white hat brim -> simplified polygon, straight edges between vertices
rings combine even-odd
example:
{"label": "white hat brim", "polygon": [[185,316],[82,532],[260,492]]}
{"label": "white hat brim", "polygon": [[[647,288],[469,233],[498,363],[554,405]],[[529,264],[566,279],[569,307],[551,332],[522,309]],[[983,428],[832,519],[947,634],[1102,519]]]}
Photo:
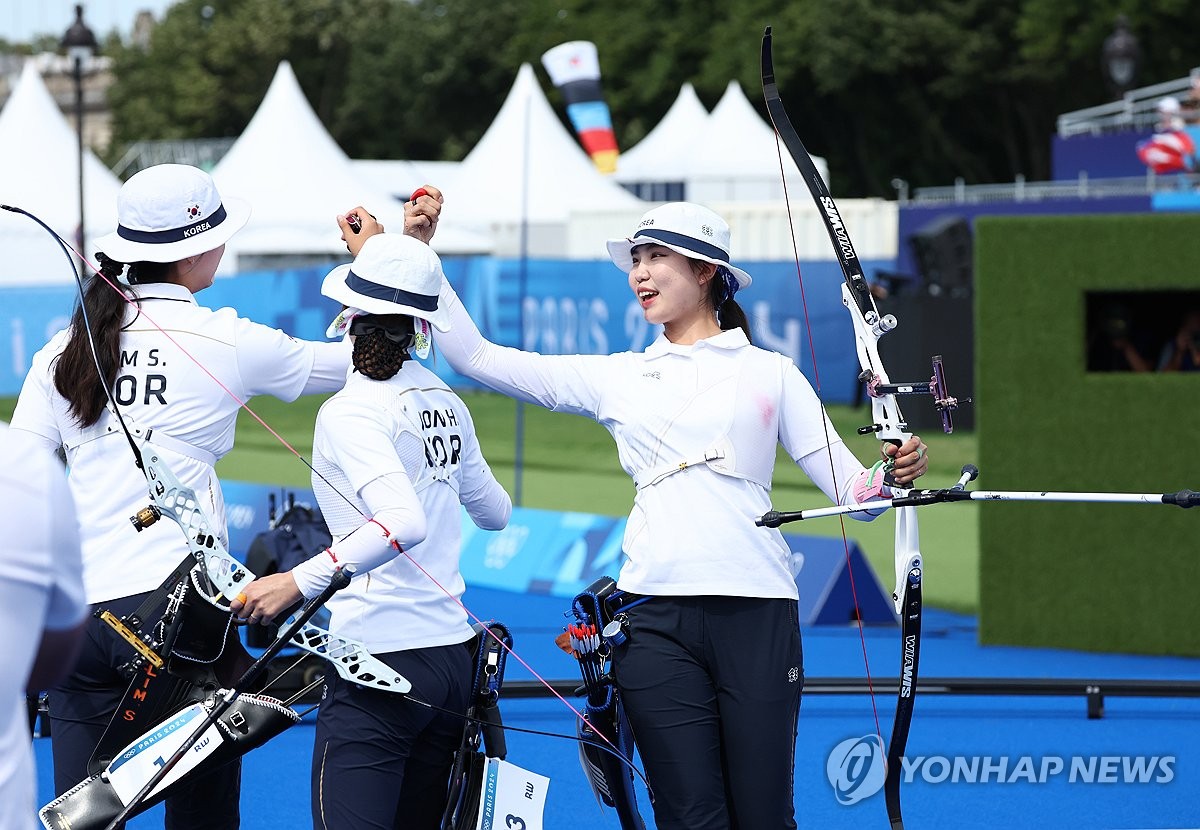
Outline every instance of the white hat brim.
{"label": "white hat brim", "polygon": [[445,308],[439,306],[431,312],[400,303],[385,300],[361,294],[348,287],[346,281],[352,266],[346,264],[337,267],[327,274],[323,281],[321,291],[323,295],[350,307],[360,309],[367,314],[402,314],[424,319],[442,333],[450,330],[449,314]]}
{"label": "white hat brim", "polygon": [[744,289],[752,283],[752,278],[747,272],[732,265],[727,261],[706,256],[686,248],[648,237],[635,237],[631,239],[609,239],[606,244],[609,255],[615,265],[626,274],[633,268],[632,249],[637,246],[651,244],[666,247],[689,258],[708,262],[728,268],[738,282],[738,289]]}
{"label": "white hat brim", "polygon": [[124,263],[147,262],[169,263],[205,253],[220,247],[229,241],[248,221],[251,215],[251,207],[247,201],[235,197],[221,199],[227,217],[219,224],[183,240],[164,243],[151,243],[129,240],[114,232],[94,240],[94,247],[116,261]]}

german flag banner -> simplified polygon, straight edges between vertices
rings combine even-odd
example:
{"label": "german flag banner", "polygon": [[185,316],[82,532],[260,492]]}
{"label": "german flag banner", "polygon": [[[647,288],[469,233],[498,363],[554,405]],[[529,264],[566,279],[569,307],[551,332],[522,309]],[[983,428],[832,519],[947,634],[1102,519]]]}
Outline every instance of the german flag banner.
{"label": "german flag banner", "polygon": [[559,45],[547,51],[542,57],[542,62],[552,82],[564,97],[568,116],[582,145],[600,172],[611,175],[616,169],[618,150],[609,109],[603,97],[597,49],[594,43],[586,41],[571,41]]}

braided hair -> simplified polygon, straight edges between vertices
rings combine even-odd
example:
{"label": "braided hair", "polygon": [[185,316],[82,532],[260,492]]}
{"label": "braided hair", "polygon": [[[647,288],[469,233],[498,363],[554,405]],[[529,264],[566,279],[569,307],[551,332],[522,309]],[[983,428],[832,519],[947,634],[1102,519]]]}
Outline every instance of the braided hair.
{"label": "braided hair", "polygon": [[414,339],[413,318],[408,315],[391,314],[387,315],[361,315],[353,319],[349,333],[354,336],[352,359],[354,370],[373,380],[388,380],[396,374],[410,357],[409,351]]}

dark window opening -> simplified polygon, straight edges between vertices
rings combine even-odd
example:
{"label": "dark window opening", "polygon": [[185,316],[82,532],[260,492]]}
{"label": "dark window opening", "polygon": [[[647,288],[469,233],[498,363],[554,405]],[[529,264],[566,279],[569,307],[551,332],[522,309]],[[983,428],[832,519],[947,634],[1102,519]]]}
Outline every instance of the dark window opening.
{"label": "dark window opening", "polygon": [[1092,372],[1155,372],[1200,371],[1200,291],[1161,290],[1157,291],[1122,291],[1088,292],[1086,298],[1087,371]]}

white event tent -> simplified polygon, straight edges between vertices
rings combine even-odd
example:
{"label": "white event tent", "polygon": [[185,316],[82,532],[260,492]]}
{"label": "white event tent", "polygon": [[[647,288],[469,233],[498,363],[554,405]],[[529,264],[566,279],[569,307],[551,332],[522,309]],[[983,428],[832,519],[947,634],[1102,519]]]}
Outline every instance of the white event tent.
{"label": "white event tent", "polygon": [[[32,58],[26,60],[18,82],[0,114],[0,204],[19,207],[40,218],[71,245],[76,245],[79,225],[79,192],[78,137],[49,94]],[[0,250],[3,254],[0,270],[0,285],[61,284],[75,281],[72,264],[49,234],[27,217],[8,211],[0,211]],[[121,182],[85,147],[83,160],[86,244],[81,252],[91,261],[93,239],[112,232],[116,225],[116,201]]]}
{"label": "white event tent", "polygon": [[[705,133],[689,157],[686,199],[703,203],[783,200],[784,196],[774,130],[756,111],[735,79],[729,83],[723,96],[710,114]],[[789,193],[806,197],[808,191],[794,162],[784,149],[782,155]],[[824,159],[810,155],[819,174],[828,186],[828,167]]]}
{"label": "white event tent", "polygon": [[[797,168],[785,150],[783,156],[791,205],[785,201],[773,127],[754,109],[737,82],[732,80],[714,110],[708,114],[690,84],[685,84],[663,119],[643,140],[619,157],[616,178],[638,195],[656,201],[680,198],[708,205],[727,219],[733,230],[740,259],[789,259],[796,255],[790,244],[794,233],[802,257],[822,259],[832,256],[824,223]],[[855,236],[860,255],[895,256],[896,205],[878,200],[843,200],[838,204],[843,216],[852,215],[860,233]],[[612,234],[615,219],[618,228],[632,227],[637,216],[617,217],[611,211],[576,215],[568,235],[568,255],[575,258],[595,257],[595,239]],[[828,183],[827,163],[821,158],[810,155],[819,174]]]}
{"label": "white event tent", "polygon": [[383,190],[398,200],[403,201],[420,186],[431,184],[447,192],[455,192],[460,161],[352,159],[350,164],[356,173],[370,182],[376,189]]}
{"label": "white event tent", "polygon": [[[490,234],[496,243],[495,254],[503,256],[562,256],[572,212],[612,211],[637,215],[647,206],[611,179],[599,173],[593,163],[556,116],[539,85],[531,64],[522,64],[514,84],[492,124],[458,168],[456,189],[448,190],[438,234],[451,227],[462,227]],[[603,237],[590,241],[599,256],[603,251]]]}
{"label": "white event tent", "polygon": [[[363,205],[392,232],[403,229],[403,204],[356,172],[350,160],[331,137],[304,96],[289,62],[281,62],[265,97],[247,127],[212,172],[220,191],[248,200],[253,210],[248,224],[228,243],[221,273],[309,264],[349,257],[334,217],[357,205]],[[487,253],[491,247],[490,238],[440,224],[431,246],[441,254]]]}
{"label": "white event tent", "polygon": [[617,171],[614,176],[617,181],[635,187],[637,192],[645,198],[656,200],[670,198],[667,192],[667,184],[682,184],[691,174],[690,150],[703,140],[709,119],[709,113],[700,100],[692,84],[688,81],[681,88],[677,97],[658,124],[639,142],[619,155]]}

